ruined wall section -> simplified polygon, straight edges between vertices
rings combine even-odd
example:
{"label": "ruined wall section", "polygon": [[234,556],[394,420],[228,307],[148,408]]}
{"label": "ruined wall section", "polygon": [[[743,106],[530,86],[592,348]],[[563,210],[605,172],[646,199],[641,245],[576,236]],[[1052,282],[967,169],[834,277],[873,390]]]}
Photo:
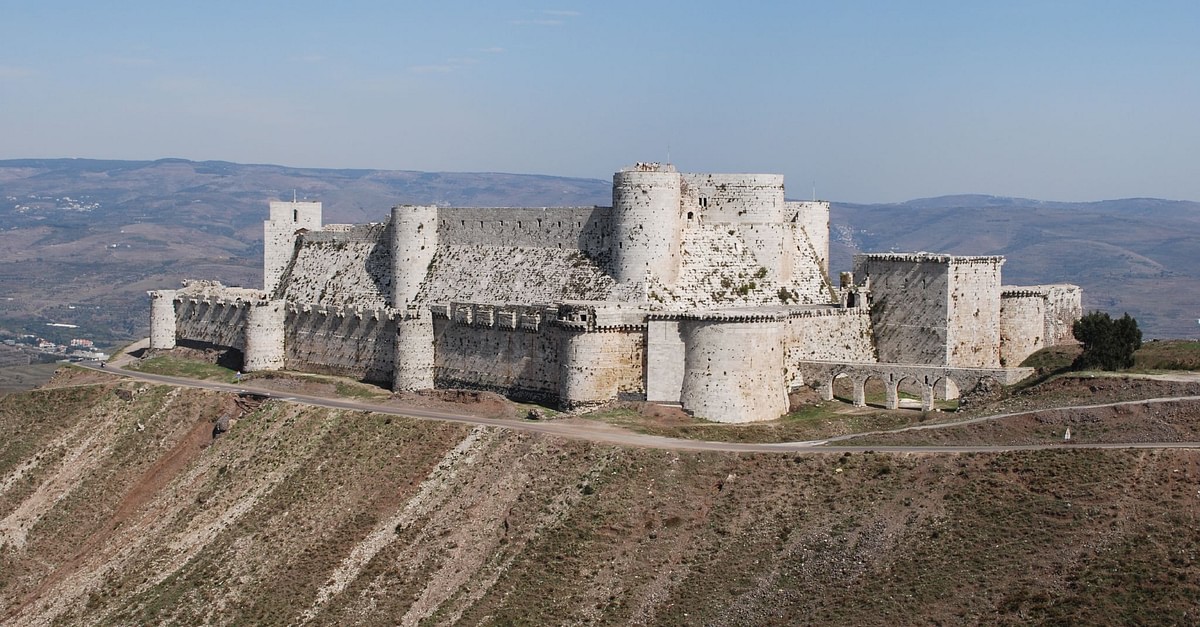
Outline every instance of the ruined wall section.
{"label": "ruined wall section", "polygon": [[945,365],[947,358],[949,293],[951,289],[948,256],[889,254],[870,254],[854,256],[854,277],[869,282],[871,295],[870,313],[878,359],[882,362]]}
{"label": "ruined wall section", "polygon": [[955,257],[949,262],[950,286],[947,325],[948,332],[947,365],[962,367],[995,368],[1000,366],[1000,302],[1002,257],[981,256],[977,257]]}
{"label": "ruined wall section", "polygon": [[280,292],[283,298],[292,303],[311,304],[337,308],[380,309],[390,305],[392,290],[392,259],[387,224],[367,224],[320,232],[309,232],[301,235],[295,247],[296,254],[283,276]]}
{"label": "ruined wall section", "polygon": [[292,370],[351,377],[368,382],[390,385],[393,379],[393,365],[396,358],[396,329],[395,314],[381,309],[348,309],[290,303],[287,312],[285,330],[285,368]]}

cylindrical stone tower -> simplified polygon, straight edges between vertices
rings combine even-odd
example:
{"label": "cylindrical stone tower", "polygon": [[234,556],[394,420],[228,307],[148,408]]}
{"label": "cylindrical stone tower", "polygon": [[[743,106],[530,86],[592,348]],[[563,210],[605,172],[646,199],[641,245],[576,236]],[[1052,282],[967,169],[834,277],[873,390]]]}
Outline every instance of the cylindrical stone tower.
{"label": "cylindrical stone tower", "polygon": [[248,372],[264,370],[278,370],[283,368],[285,363],[285,330],[286,312],[284,300],[265,300],[250,303],[247,310],[244,338],[243,357],[243,369]]}
{"label": "cylindrical stone tower", "polygon": [[784,351],[781,322],[774,320],[754,321],[686,320],[680,322],[680,330],[685,346],[685,369],[680,400],[684,408],[699,417],[718,422],[733,423],[778,419],[788,408],[784,377]]}
{"label": "cylindrical stone tower", "polygon": [[390,229],[392,264],[392,307],[402,309],[414,301],[421,285],[427,274],[438,244],[437,224],[438,210],[436,206],[397,206],[392,208]]}
{"label": "cylindrical stone tower", "polygon": [[567,331],[563,336],[559,352],[559,402],[562,407],[567,408],[602,403],[617,396],[616,378],[608,374],[612,369],[606,361],[605,341],[609,335],[603,333]]}
{"label": "cylindrical stone tower", "polygon": [[617,172],[613,179],[613,192],[611,264],[612,275],[620,283],[635,283],[643,280],[648,270],[669,286],[676,281],[680,264],[680,246],[683,223],[681,201],[681,176],[673,167],[654,164],[639,164],[634,167]]}
{"label": "cylindrical stone tower", "polygon": [[176,339],[177,323],[174,302],[176,290],[160,290],[147,292],[151,298],[150,349],[170,349],[176,347]]}
{"label": "cylindrical stone tower", "polygon": [[396,355],[394,368],[393,391],[413,391],[434,388],[434,331],[431,312],[423,307],[409,313],[410,318],[396,318]]}

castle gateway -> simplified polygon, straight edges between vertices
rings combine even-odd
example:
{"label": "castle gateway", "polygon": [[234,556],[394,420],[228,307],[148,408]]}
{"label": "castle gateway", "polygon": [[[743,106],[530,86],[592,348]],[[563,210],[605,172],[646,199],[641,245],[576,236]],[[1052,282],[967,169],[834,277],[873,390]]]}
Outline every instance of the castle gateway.
{"label": "castle gateway", "polygon": [[612,207],[508,208],[393,207],[387,224],[322,225],[320,202],[272,202],[265,225],[264,288],[231,288],[212,281],[185,281],[182,289],[151,291],[151,349],[169,349],[182,339],[241,349],[246,371],[282,369],[349,376],[406,391],[437,387],[481,389],[568,408],[626,399],[680,404],[696,416],[720,422],[771,421],[787,411],[787,392],[797,385],[829,386],[831,376],[884,377],[892,406],[896,387],[907,379],[928,389],[961,387],[966,371],[1012,383],[1029,373],[1013,367],[1038,348],[1071,341],[1071,323],[1082,314],[1078,286],[1001,286],[1002,256],[970,257],[922,253],[857,255],[853,272],[842,273],[836,286],[828,274],[829,203],[786,201],[781,174],[682,174],[669,165],[640,163],[614,174]]}

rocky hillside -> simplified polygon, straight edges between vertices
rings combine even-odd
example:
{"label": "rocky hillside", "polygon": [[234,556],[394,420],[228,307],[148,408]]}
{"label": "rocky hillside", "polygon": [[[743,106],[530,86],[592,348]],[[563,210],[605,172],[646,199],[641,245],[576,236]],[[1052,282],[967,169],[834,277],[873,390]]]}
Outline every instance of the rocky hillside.
{"label": "rocky hillside", "polygon": [[[58,387],[0,398],[0,622],[7,625],[86,624],[726,624],[1099,623],[1196,624],[1200,589],[1200,453],[1181,451],[1064,451],[1012,454],[721,454],[621,448],[505,430],[316,408],[164,386],[62,377]],[[214,439],[214,423],[224,416],[230,430]]]}

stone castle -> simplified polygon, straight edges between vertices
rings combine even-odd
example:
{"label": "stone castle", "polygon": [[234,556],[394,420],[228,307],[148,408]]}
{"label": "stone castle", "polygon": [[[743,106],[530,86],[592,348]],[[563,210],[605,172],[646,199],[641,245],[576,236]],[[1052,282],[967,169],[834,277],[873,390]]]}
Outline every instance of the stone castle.
{"label": "stone castle", "polygon": [[406,391],[436,388],[481,389],[568,408],[622,399],[677,404],[696,416],[720,422],[771,420],[788,411],[788,390],[808,384],[832,400],[834,378],[849,377],[856,403],[863,404],[866,380],[883,381],[889,407],[896,407],[899,390],[920,392],[923,406],[989,378],[1007,385],[1030,373],[1015,366],[1040,347],[1071,341],[1071,324],[1082,314],[1080,289],[1074,285],[1001,286],[1002,257],[928,254],[862,254],[835,284],[829,274],[829,203],[786,201],[781,174],[687,174],[657,163],[641,163],[614,174],[612,207],[504,208],[394,207],[386,224],[323,225],[318,202],[272,202],[265,225],[264,289],[231,288],[212,281],[185,281],[182,289],[151,291],[151,349],[170,349],[182,340],[239,349],[246,371],[283,369],[344,375]]}

